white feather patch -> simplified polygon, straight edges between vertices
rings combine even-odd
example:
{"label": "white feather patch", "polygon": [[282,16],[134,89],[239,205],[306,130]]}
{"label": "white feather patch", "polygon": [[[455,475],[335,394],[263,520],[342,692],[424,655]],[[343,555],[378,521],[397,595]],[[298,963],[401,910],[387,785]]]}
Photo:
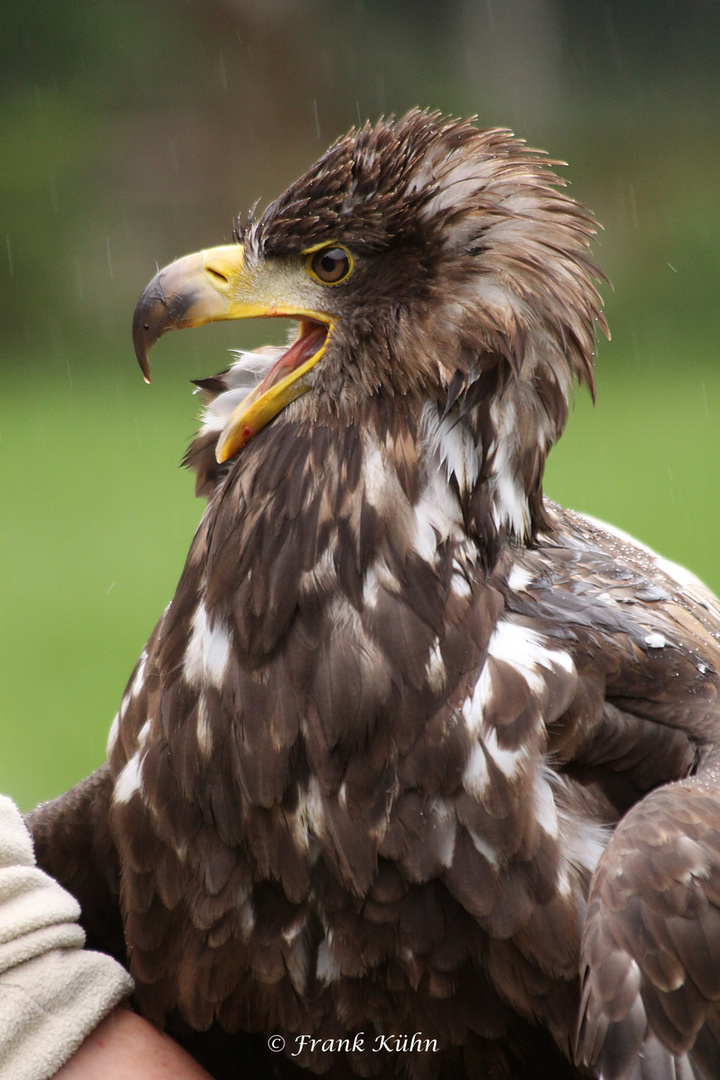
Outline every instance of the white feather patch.
{"label": "white feather patch", "polygon": [[534,788],[535,800],[535,813],[536,819],[545,833],[554,839],[558,837],[558,816],[551,786],[541,773],[535,776]]}
{"label": "white feather patch", "polygon": [[530,509],[528,505],[527,496],[517,474],[516,454],[517,450],[517,417],[514,404],[510,403],[505,405],[501,414],[497,404],[493,405],[490,410],[497,434],[497,442],[492,461],[492,472],[489,479],[492,496],[492,508],[493,520],[498,530],[506,526],[512,534],[522,539],[527,536],[530,528]]}
{"label": "white feather patch", "polygon": [[571,895],[572,891],[572,885],[569,873],[569,867],[567,862],[562,858],[557,870],[556,885],[559,894],[566,897]]}
{"label": "white feather patch", "polygon": [[419,555],[428,562],[434,563],[439,545],[444,543],[449,539],[461,540],[464,534],[460,504],[444,479],[436,473],[430,473],[426,484],[414,508],[414,528],[413,546]]}
{"label": "white feather patch", "polygon": [[363,606],[372,609],[376,606],[378,599],[380,584],[377,571],[374,566],[369,566],[364,579],[363,588]]}
{"label": "white feather patch", "polygon": [[486,839],[480,836],[472,830],[467,829],[473,844],[476,849],[487,861],[493,865],[497,865],[499,858],[499,853]]}
{"label": "white feather patch", "polygon": [[311,569],[302,573],[299,580],[299,590],[302,596],[330,591],[337,582],[337,573],[335,569],[334,548],[328,546]]}
{"label": "white feather patch", "polygon": [[425,666],[425,672],[429,688],[435,693],[439,693],[444,687],[446,682],[447,674],[440,647],[439,639],[436,637],[434,644],[430,651],[429,659]]}
{"label": "white feather patch", "polygon": [[507,584],[509,589],[517,592],[524,591],[533,579],[533,574],[526,568],[516,563],[511,570],[507,580]]}
{"label": "white feather patch", "polygon": [[478,451],[472,436],[466,425],[450,415],[441,419],[434,404],[426,403],[423,408],[421,420],[421,439],[439,467],[442,468],[448,481],[454,476],[461,492],[470,490],[478,480],[480,461]]}
{"label": "white feather patch", "polygon": [[393,595],[399,594],[401,590],[401,584],[397,577],[392,572],[383,558],[379,558],[368,568],[363,585],[363,604],[373,608],[377,605],[381,589]]}
{"label": "white feather patch", "polygon": [[184,668],[185,679],[190,685],[200,686],[209,684],[221,688],[231,648],[231,640],[228,632],[222,625],[219,619],[215,619],[211,625],[205,606],[201,601],[193,618],[189,642],[185,653]]}
{"label": "white feather patch", "polygon": [[485,663],[481,671],[472,693],[464,702],[461,710],[470,734],[477,737],[482,729],[485,708],[491,699],[492,687],[489,665]]}
{"label": "white feather patch", "polygon": [[318,981],[325,986],[326,986],[339,979],[341,975],[339,966],[332,952],[330,941],[326,937],[320,944],[318,949],[316,967],[316,976]]}
{"label": "white feather patch", "polygon": [[106,757],[110,757],[116,745],[119,732],[119,724],[120,718],[118,712],[112,722],[108,735],[106,747]]}
{"label": "white feather patch", "polygon": [[472,748],[462,775],[462,784],[467,793],[477,800],[481,800],[486,791],[490,778],[485,752],[480,744],[476,743]]}
{"label": "white feather patch", "polygon": [[363,475],[365,496],[370,504],[380,510],[385,504],[385,491],[387,484],[388,470],[377,442],[368,436],[364,441],[363,464]]}
{"label": "white feather patch", "polygon": [[516,776],[528,759],[527,751],[525,747],[515,751],[503,749],[498,744],[496,729],[490,727],[483,733],[483,742],[487,752],[497,767],[508,779],[512,779]]}
{"label": "white feather patch", "polygon": [[574,673],[574,662],[569,653],[547,647],[541,635],[534,631],[519,624],[500,620],[491,636],[488,648],[489,655],[510,665],[525,679],[533,692],[541,693],[544,687],[544,681],[539,669],[543,668],[547,670],[559,668],[569,673]]}
{"label": "white feather patch", "polygon": [[140,693],[144,685],[144,678],[147,659],[147,654],[143,651],[139,660],[130,690],[130,697],[134,698]]}
{"label": "white feather patch", "polygon": [[472,594],[472,589],[465,575],[458,570],[454,570],[451,580],[451,588],[455,595],[463,599],[467,599]]}
{"label": "white feather patch", "polygon": [[[570,865],[593,873],[608,843],[611,833],[607,826],[571,816],[558,808],[559,831],[563,855]],[[553,775],[551,770],[546,770],[546,776]]]}
{"label": "white feather patch", "polygon": [[117,779],[113,794],[113,802],[118,803],[128,803],[136,793],[142,794],[142,783],[140,751],[136,751],[126,764]]}

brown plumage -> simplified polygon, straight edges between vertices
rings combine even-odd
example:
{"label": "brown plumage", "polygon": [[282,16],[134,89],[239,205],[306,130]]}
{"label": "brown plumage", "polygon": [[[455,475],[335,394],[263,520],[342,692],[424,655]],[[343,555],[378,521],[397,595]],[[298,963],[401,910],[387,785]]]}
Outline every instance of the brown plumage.
{"label": "brown plumage", "polygon": [[[147,349],[165,330],[216,319],[290,313],[301,328],[292,346],[244,355],[227,373],[199,383],[207,414],[186,458],[208,503],[177,590],[130,679],[109,743],[108,762],[84,787],[34,812],[32,822],[41,861],[81,896],[96,945],[121,949],[102,917],[119,889],[127,952],[142,1012],[190,1038],[195,1053],[245,1057],[242,1075],[290,1074],[295,1067],[341,1076],[594,1077],[621,1080],[720,1077],[720,804],[715,763],[720,737],[720,609],[696,580],[623,536],[543,500],[545,456],[563,431],[574,377],[592,387],[595,327],[604,327],[588,249],[594,221],[563,192],[544,158],[508,134],[417,112],[346,135],[259,217],[238,228],[237,244],[184,259],[153,279],[136,311],[135,346],[147,374]],[[419,1033],[437,1049],[375,1042]],[[263,1053],[274,1032],[286,1038],[285,1057]],[[363,1050],[341,1043],[362,1033]]]}

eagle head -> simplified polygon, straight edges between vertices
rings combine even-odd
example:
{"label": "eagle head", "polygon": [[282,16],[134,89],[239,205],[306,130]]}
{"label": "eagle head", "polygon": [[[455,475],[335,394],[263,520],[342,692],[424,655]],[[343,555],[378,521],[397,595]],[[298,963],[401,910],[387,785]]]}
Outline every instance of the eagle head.
{"label": "eagle head", "polygon": [[[305,422],[347,425],[367,422],[367,411],[388,405],[408,411],[415,427],[430,428],[439,446],[443,434],[466,447],[454,476],[471,530],[488,532],[489,517],[503,533],[528,538],[543,521],[541,483],[546,454],[564,429],[573,376],[593,386],[594,326],[605,327],[588,248],[596,224],[562,189],[547,160],[504,129],[479,130],[470,123],[415,110],[397,122],[383,121],[346,134],[259,216],[236,228],[235,242],[188,256],[161,270],[145,290],[136,310],[133,329],[136,353],[147,380],[149,347],[167,330],[218,320],[282,316],[299,320],[299,330],[287,349],[267,352],[249,363],[263,378],[248,395],[242,370],[206,387],[228,391],[214,407],[213,445],[218,463],[229,461],[280,412]],[[491,498],[477,499],[478,484]],[[449,480],[454,467],[446,460]]]}

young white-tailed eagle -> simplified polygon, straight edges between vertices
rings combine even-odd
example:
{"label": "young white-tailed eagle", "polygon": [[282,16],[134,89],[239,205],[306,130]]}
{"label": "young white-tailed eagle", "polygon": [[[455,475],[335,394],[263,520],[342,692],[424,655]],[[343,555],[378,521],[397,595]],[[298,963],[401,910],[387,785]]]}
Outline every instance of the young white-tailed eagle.
{"label": "young white-tailed eagle", "polygon": [[[86,782],[31,817],[40,862],[80,897],[92,942],[126,957],[144,1014],[179,1033],[210,1031],[205,1044],[229,1047],[237,1077],[294,1075],[297,1067],[330,1076],[658,1079],[720,1078],[720,791],[716,766],[720,741],[720,607],[699,581],[628,538],[542,498],[544,459],[564,429],[574,377],[592,387],[595,327],[604,325],[588,249],[595,222],[564,192],[545,159],[508,134],[416,111],[348,133],[230,244],[184,258],[158,273],[139,301],[133,329],[145,376],[149,347],[167,330],[222,319],[286,316],[300,323],[291,345],[243,355],[229,371],[200,383],[207,412],[186,458],[208,503],[176,592],[131,676],[110,735],[107,763]],[[285,1056],[263,1051],[271,1034],[285,1039]],[[108,914],[119,899],[123,928]]]}

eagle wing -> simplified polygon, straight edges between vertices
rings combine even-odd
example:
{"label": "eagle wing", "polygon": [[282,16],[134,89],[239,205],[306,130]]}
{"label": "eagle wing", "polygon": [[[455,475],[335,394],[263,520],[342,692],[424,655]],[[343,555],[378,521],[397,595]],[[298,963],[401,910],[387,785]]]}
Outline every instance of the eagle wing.
{"label": "eagle wing", "polygon": [[[687,571],[659,558],[621,533],[555,509],[567,525],[561,532],[572,571],[563,586],[556,578],[552,597],[541,587],[534,600],[553,609],[556,632],[570,632],[588,653],[601,643],[606,663],[612,658],[611,641],[624,643],[625,661],[606,673],[605,704],[589,727],[579,724],[567,770],[589,788],[599,787],[624,814],[612,833],[592,879],[582,941],[581,966],[583,985],[576,1051],[578,1059],[606,1080],[662,1080],[666,1078],[720,1076],[720,855],[717,768],[720,614],[716,598]],[[618,622],[610,636],[608,619]],[[601,642],[594,637],[601,628],[605,631]],[[578,614],[570,609],[580,600]]]}
{"label": "eagle wing", "polygon": [[87,947],[105,952],[126,964],[125,940],[119,904],[120,886],[120,869],[110,827],[110,806],[114,785],[108,766],[105,764],[70,790],[54,800],[42,804],[26,817],[33,836],[36,860],[39,866],[54,877],[75,896],[81,907],[81,921],[86,933]]}
{"label": "eagle wing", "polygon": [[[656,659],[659,670],[654,694],[641,694],[626,673],[608,683],[608,699],[615,707],[653,720],[649,745],[617,746],[613,753],[628,751],[654,789],[629,809],[615,830],[599,862],[590,891],[582,945],[583,993],[578,1034],[578,1059],[593,1066],[605,1080],[637,1080],[720,1075],[720,907],[720,859],[717,754],[720,612],[716,598],[691,574],[612,531],[599,529],[591,521],[582,531],[613,560],[618,581],[614,592],[627,608],[640,607],[646,654]],[[653,775],[663,757],[657,752],[664,740],[674,761],[669,777]],[[690,737],[689,746],[678,754],[677,735]],[[646,582],[639,587],[629,574],[642,574]],[[607,747],[614,745],[609,731],[601,741]]]}

